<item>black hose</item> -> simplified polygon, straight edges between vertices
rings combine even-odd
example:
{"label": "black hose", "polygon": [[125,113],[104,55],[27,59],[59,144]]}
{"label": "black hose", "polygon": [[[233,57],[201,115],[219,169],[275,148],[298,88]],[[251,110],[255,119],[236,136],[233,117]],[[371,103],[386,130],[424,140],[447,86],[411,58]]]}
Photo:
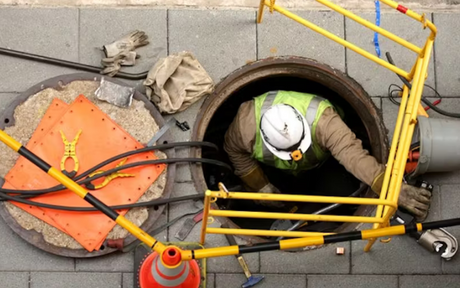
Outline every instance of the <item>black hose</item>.
{"label": "black hose", "polygon": [[[191,195],[185,196],[166,199],[156,199],[149,201],[142,202],[130,204],[118,205],[109,207],[115,210],[124,209],[129,209],[137,207],[142,207],[159,206],[167,204],[181,201],[192,200],[197,200],[204,199],[204,196],[201,194]],[[93,207],[82,207],[62,206],[56,205],[37,202],[23,199],[19,199],[13,196],[8,195],[0,192],[0,197],[10,198],[6,200],[12,201],[39,207],[57,210],[67,211],[86,212],[90,212],[101,211]]]}
{"label": "black hose", "polygon": [[[215,144],[208,142],[201,142],[196,141],[192,142],[181,142],[162,144],[154,146],[146,147],[139,149],[130,151],[117,155],[102,162],[84,172],[73,179],[76,182],[97,170],[110,163],[119,159],[127,157],[132,155],[149,151],[158,150],[163,150],[171,148],[184,147],[195,147],[193,146],[207,147],[218,150],[218,148]],[[25,198],[29,198],[37,196],[42,194],[60,191],[66,189],[66,187],[62,185],[58,185],[56,186],[44,189],[30,190],[18,190],[6,189],[0,188],[0,192],[6,193],[10,193],[26,195],[33,195],[30,197],[22,197]]]}
{"label": "black hose", "polygon": [[[421,100],[425,104],[436,112],[442,115],[454,118],[460,118],[460,113],[454,113],[443,110],[434,105],[424,97],[422,97]],[[397,91],[393,89],[390,93],[390,90],[393,85],[397,87],[402,91],[402,88],[392,83],[389,87],[389,94],[390,100],[393,104],[397,105],[401,105],[393,98],[392,92]],[[412,88],[412,87],[411,83],[407,82],[409,81],[400,75],[398,73],[397,75],[404,84],[410,89]],[[386,56],[390,64],[395,65],[390,53],[391,52],[386,52]],[[428,88],[432,89],[439,98],[442,98],[440,94],[437,91],[437,90],[430,86],[426,84],[423,85]]]}
{"label": "black hose", "polygon": [[[34,54],[21,51],[14,50],[0,47],[0,54],[23,59],[30,60],[43,63],[57,66],[70,68],[78,70],[90,72],[95,73],[100,73],[102,69],[101,67],[84,64],[55,58]],[[114,77],[126,79],[131,80],[139,80],[147,78],[148,71],[137,73],[137,74],[122,72],[118,72]]]}
{"label": "black hose", "polygon": [[[172,158],[168,159],[162,159],[143,161],[128,164],[110,169],[101,173],[85,179],[76,183],[80,185],[88,184],[90,182],[100,178],[125,169],[146,165],[166,164],[182,162],[189,163],[199,163],[210,164],[220,166],[232,171],[232,168],[226,163],[216,160],[212,159],[200,158]],[[29,195],[36,191],[26,190],[16,190],[4,189],[0,189],[0,193],[5,194],[5,193],[24,194]],[[25,199],[20,197],[14,199]],[[4,191],[10,191],[8,192],[2,192]]]}

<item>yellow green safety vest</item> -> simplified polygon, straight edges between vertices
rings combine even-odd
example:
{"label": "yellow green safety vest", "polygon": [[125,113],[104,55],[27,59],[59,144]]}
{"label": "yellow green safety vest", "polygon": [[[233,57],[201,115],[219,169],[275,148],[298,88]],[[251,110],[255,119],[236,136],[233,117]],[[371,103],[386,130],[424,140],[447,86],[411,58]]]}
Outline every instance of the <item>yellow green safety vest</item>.
{"label": "yellow green safety vest", "polygon": [[[316,139],[316,129],[318,121],[326,108],[333,107],[329,101],[321,97],[311,94],[288,91],[272,91],[254,98],[255,106],[255,114],[257,127],[256,130],[256,140],[253,149],[252,157],[261,162],[267,165],[275,167],[279,169],[287,170],[295,174],[301,171],[308,170],[317,167],[328,158],[329,153],[322,150]],[[261,115],[265,112],[272,106],[277,104],[287,104],[292,106],[305,116],[307,122],[310,128],[312,143],[308,150],[303,154],[301,161],[288,161],[280,159],[270,152],[263,142],[260,131]]]}

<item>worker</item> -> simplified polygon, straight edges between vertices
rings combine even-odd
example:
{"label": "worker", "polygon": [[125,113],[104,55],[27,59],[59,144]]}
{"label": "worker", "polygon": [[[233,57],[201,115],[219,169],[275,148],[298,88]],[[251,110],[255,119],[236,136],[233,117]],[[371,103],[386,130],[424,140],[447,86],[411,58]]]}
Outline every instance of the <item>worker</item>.
{"label": "worker", "polygon": [[[362,143],[342,120],[334,106],[327,100],[315,95],[289,91],[271,91],[241,104],[236,116],[225,134],[224,147],[235,169],[235,173],[243,182],[249,191],[256,191],[264,193],[281,193],[278,189],[270,183],[259,164],[260,162],[297,176],[302,171],[310,170],[319,166],[326,161],[329,155],[334,156],[345,169],[361,181],[370,186],[375,193],[380,194],[383,183],[385,165],[381,164],[362,147]],[[402,183],[398,204],[416,217],[417,221],[423,221],[427,216],[432,194],[427,190]],[[263,205],[278,207],[282,203],[267,201],[258,201]],[[315,179],[305,179],[310,182]]]}

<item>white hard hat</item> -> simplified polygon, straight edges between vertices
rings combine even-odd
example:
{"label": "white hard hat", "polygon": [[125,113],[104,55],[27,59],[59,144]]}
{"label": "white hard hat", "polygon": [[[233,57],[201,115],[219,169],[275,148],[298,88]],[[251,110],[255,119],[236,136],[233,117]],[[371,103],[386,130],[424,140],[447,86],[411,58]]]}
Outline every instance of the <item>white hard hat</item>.
{"label": "white hard hat", "polygon": [[293,160],[297,161],[301,159],[303,153],[305,153],[311,144],[311,135],[309,126],[306,120],[298,110],[291,106],[286,104],[278,104],[271,107],[262,115],[260,127],[261,134],[263,141],[266,146],[274,155],[283,160]]}

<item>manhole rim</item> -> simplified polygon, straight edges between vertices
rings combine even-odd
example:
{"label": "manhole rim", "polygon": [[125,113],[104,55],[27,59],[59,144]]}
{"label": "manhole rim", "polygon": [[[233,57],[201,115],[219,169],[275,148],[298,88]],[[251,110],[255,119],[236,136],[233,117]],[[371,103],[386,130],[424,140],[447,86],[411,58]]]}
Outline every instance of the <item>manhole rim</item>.
{"label": "manhole rim", "polygon": [[[353,103],[348,102],[358,114],[361,119],[371,117],[375,119],[371,124],[363,122],[371,143],[372,153],[381,163],[387,163],[389,144],[381,112],[377,108],[371,98],[361,85],[345,73],[328,65],[309,58],[294,56],[283,56],[281,57],[272,57],[259,60],[244,66],[232,72],[217,84],[214,91],[203,103],[198,113],[192,133],[192,141],[203,141],[206,129],[216,110],[237,88],[263,77],[276,75],[281,76],[296,76],[312,80],[318,80],[319,74],[329,79],[332,86],[326,86],[343,97],[337,89],[341,86],[354,95],[358,95],[357,100]],[[207,186],[201,165],[191,166],[192,179],[197,191],[207,191]],[[364,223],[345,223],[336,231],[341,232],[349,232],[360,228]],[[375,211],[375,206],[361,206],[354,215],[369,216]],[[267,242],[267,240],[256,236],[238,236],[251,243]],[[228,218],[218,217],[220,223],[227,223],[232,228],[240,228]],[[201,157],[201,148],[190,148],[190,157]],[[288,70],[304,70],[307,66],[310,70],[308,77],[304,74],[294,73]],[[376,195],[369,188],[364,195],[368,197]],[[369,109],[367,117],[363,117],[363,108]],[[315,81],[325,85],[326,81]],[[371,130],[370,126],[375,126]]]}
{"label": "manhole rim", "polygon": [[[28,230],[22,227],[7,210],[5,205],[1,202],[0,207],[0,214],[9,227],[24,240],[30,244],[44,251],[60,256],[76,258],[86,258],[102,256],[118,251],[114,248],[106,247],[102,250],[89,252],[85,249],[73,249],[56,246],[45,241],[42,234],[34,230]],[[103,76],[99,74],[89,73],[72,73],[58,76],[45,80],[33,86],[24,92],[19,94],[3,112],[0,116],[0,129],[15,125],[14,112],[17,106],[26,101],[29,97],[38,93],[48,88],[58,90],[58,87],[68,84],[75,81],[100,81]],[[135,89],[134,99],[144,102],[144,105],[160,128],[166,123],[157,108],[141,93]],[[168,164],[168,168],[166,174],[166,184],[162,195],[159,199],[169,199],[172,192],[176,170],[176,164]],[[159,205],[156,211],[153,206],[148,208],[149,215],[146,221],[139,227],[146,231],[150,230],[154,225],[165,209],[165,205]],[[165,140],[169,143],[174,143],[171,131],[167,131],[156,143],[163,143]],[[124,82],[110,77],[104,77],[105,80],[124,86],[131,86]],[[130,234],[124,240],[125,247],[138,239]],[[175,149],[169,149],[163,151],[170,159],[175,157]]]}

